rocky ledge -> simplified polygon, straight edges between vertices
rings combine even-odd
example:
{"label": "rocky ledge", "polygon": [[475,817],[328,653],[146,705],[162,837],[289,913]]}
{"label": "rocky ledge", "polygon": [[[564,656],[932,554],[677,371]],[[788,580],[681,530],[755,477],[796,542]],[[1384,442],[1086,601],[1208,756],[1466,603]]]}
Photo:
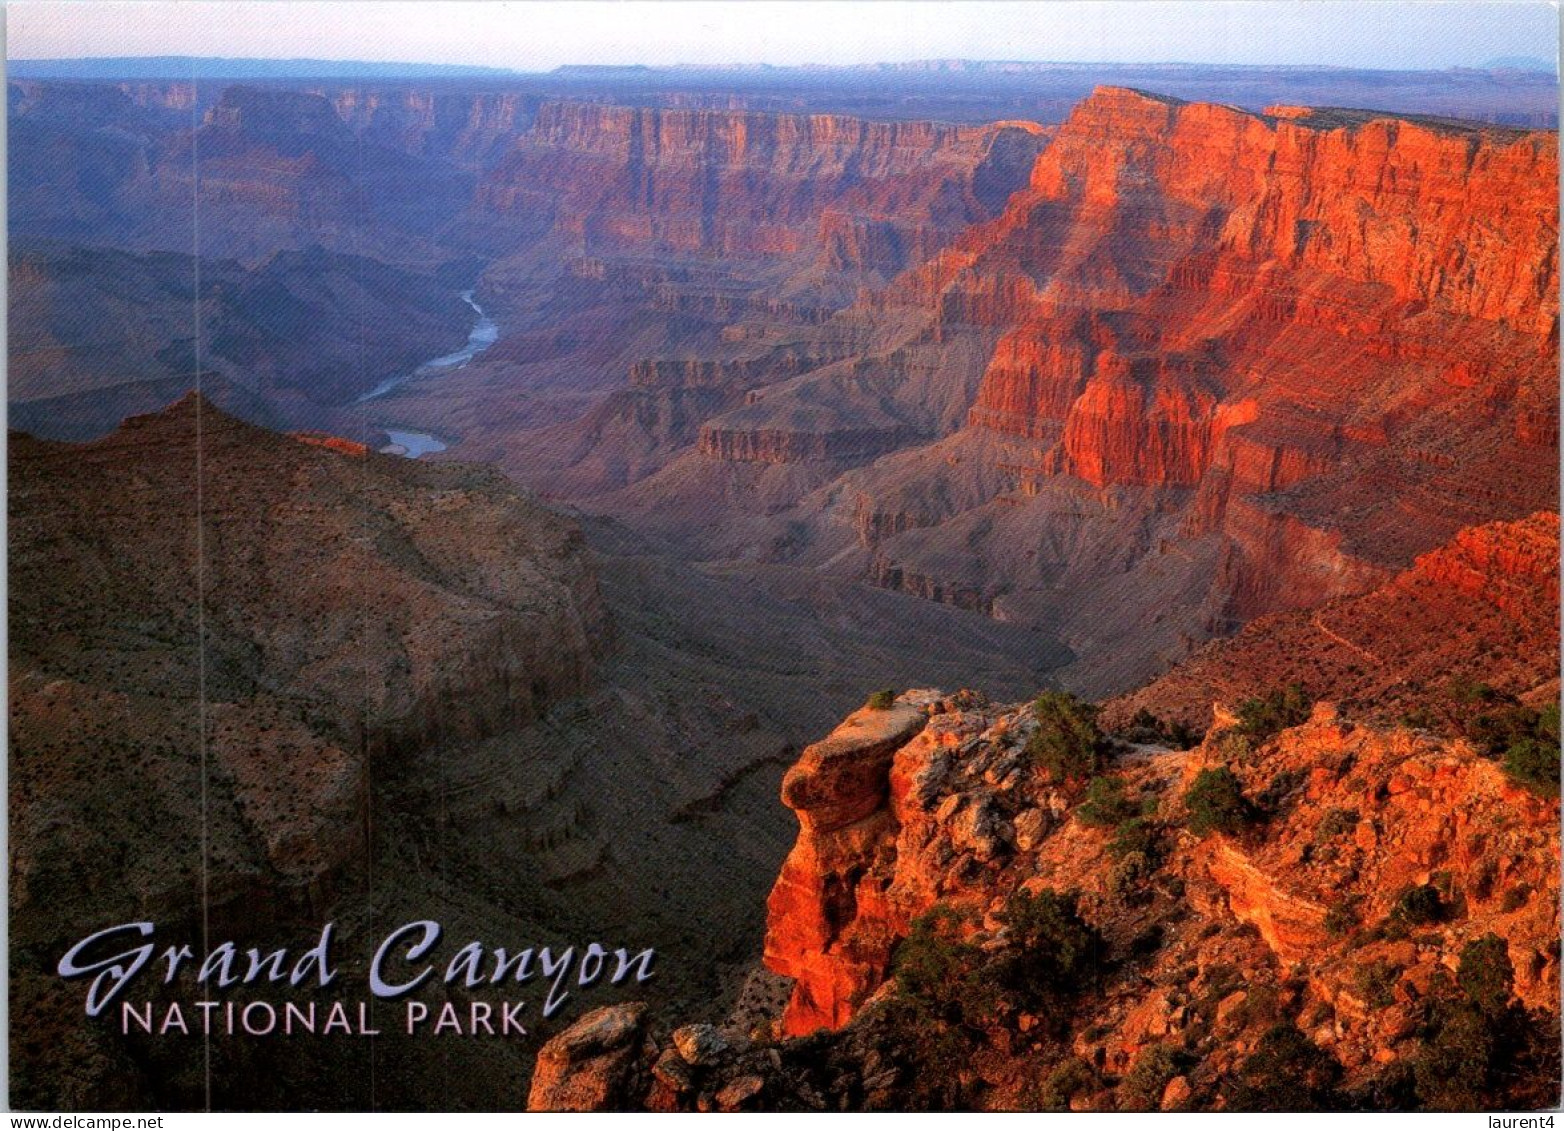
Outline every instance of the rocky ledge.
{"label": "rocky ledge", "polygon": [[[1097,784],[1054,780],[1037,755],[1038,705],[998,706],[971,692],[907,691],[880,712],[866,707],[805,752],[784,780],[783,799],[798,814],[801,832],[770,899],[765,964],[794,983],[778,1022],[748,1031],[689,1025],[665,1037],[646,1035],[630,1017],[589,1017],[545,1048],[532,1103],[590,1094],[604,1106],[678,1110],[898,1108],[955,1101],[993,1108],[1065,1106],[1091,1110],[1251,1108],[1277,1056],[1307,1065],[1307,1102],[1424,1087],[1441,1048],[1428,1020],[1474,986],[1478,965],[1497,972],[1493,1007],[1533,1034],[1558,1034],[1558,806],[1520,786],[1464,740],[1356,722],[1321,702],[1302,724],[1259,736],[1221,707],[1202,743],[1193,749],[1110,741]],[[1027,931],[1075,931],[1074,983],[1049,990],[1049,1007],[1000,976],[968,982],[958,961],[1040,960]],[[922,1009],[931,954],[946,955],[947,1003],[968,1011],[961,1065],[944,1067],[956,1092],[931,1099],[929,1047],[944,1024]],[[1237,791],[1232,820],[1201,823],[1195,785],[1218,773]],[[606,1027],[624,1036],[610,1049],[591,1036]]]}

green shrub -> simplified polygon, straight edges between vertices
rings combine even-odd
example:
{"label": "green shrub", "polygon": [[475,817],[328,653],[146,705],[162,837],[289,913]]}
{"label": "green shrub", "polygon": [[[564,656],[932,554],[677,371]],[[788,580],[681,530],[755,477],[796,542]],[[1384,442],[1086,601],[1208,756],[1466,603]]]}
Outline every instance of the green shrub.
{"label": "green shrub", "polygon": [[1429,982],[1424,1015],[1423,1044],[1412,1065],[1418,1102],[1428,1109],[1463,1111],[1490,1108],[1521,1110],[1554,1106],[1558,1093],[1558,1021],[1543,1014],[1530,1014],[1513,1000],[1513,973],[1504,939],[1491,933],[1465,944],[1454,980],[1441,970]]}
{"label": "green shrub", "polygon": [[1390,924],[1403,929],[1439,922],[1444,916],[1446,907],[1438,889],[1430,883],[1406,888],[1399,894],[1388,916]]}
{"label": "green shrub", "polygon": [[1511,744],[1534,734],[1541,713],[1514,703],[1494,709],[1467,715],[1464,725],[1464,733],[1487,757],[1500,758]]}
{"label": "green shrub", "polygon": [[1558,798],[1560,794],[1560,748],[1557,740],[1549,742],[1533,738],[1524,738],[1511,745],[1506,752],[1502,763],[1505,771],[1511,778],[1543,797]]}
{"label": "green shrub", "polygon": [[1134,817],[1119,824],[1107,846],[1108,852],[1116,859],[1120,860],[1136,854],[1146,857],[1149,865],[1156,857],[1156,827],[1148,818]]}
{"label": "green shrub", "polygon": [[1029,742],[1028,753],[1055,783],[1087,778],[1099,772],[1107,761],[1107,744],[1097,725],[1097,708],[1066,692],[1048,691],[1039,696],[1034,705],[1038,728]]}
{"label": "green shrub", "polygon": [[1077,894],[1045,889],[1035,894],[1018,892],[999,915],[1009,933],[1001,974],[1006,985],[1032,1004],[1073,994],[1094,984],[1102,968],[1107,947],[1102,935],[1079,915]]}
{"label": "green shrub", "polygon": [[1139,891],[1143,883],[1151,874],[1153,870],[1150,858],[1142,852],[1130,852],[1118,858],[1109,878],[1108,889],[1111,895],[1122,900],[1128,900]]}
{"label": "green shrub", "polygon": [[864,706],[873,710],[889,710],[895,705],[896,693],[893,689],[881,689],[870,694]]}
{"label": "green shrub", "polygon": [[1085,825],[1096,828],[1111,828],[1138,815],[1139,807],[1126,796],[1123,781],[1115,777],[1098,776],[1092,779],[1085,798],[1077,810],[1077,817]]}
{"label": "green shrub", "polygon": [[1264,696],[1245,699],[1239,704],[1236,712],[1241,732],[1257,741],[1264,741],[1282,730],[1305,723],[1309,717],[1313,703],[1299,683],[1289,683],[1286,687],[1273,690]]}
{"label": "green shrub", "polygon": [[1322,841],[1338,837],[1353,831],[1361,819],[1358,810],[1346,808],[1333,808],[1327,812],[1317,828],[1316,841]]}
{"label": "green shrub", "polygon": [[1475,680],[1468,676],[1457,676],[1450,681],[1446,692],[1451,698],[1462,705],[1472,705],[1491,702],[1498,698],[1497,694],[1489,685]]}
{"label": "green shrub", "polygon": [[1203,837],[1213,832],[1236,833],[1242,830],[1252,818],[1251,808],[1243,795],[1240,780],[1229,770],[1223,767],[1202,769],[1184,796],[1184,803],[1187,813],[1187,827],[1193,834]]}
{"label": "green shrub", "polygon": [[1478,715],[1466,725],[1466,734],[1486,755],[1500,761],[1508,775],[1517,782],[1544,797],[1555,798],[1559,797],[1560,751],[1560,705],[1553,703],[1540,710],[1517,706]]}
{"label": "green shrub", "polygon": [[1469,1000],[1485,1014],[1491,1017],[1500,1015],[1509,1004],[1513,989],[1514,971],[1505,940],[1492,933],[1468,942],[1461,951],[1456,983]]}
{"label": "green shrub", "polygon": [[1400,979],[1400,971],[1386,961],[1380,960],[1358,967],[1354,981],[1358,995],[1373,1009],[1385,1009],[1394,1003],[1394,991]]}
{"label": "green shrub", "polygon": [[1117,1107],[1122,1111],[1159,1111],[1161,1098],[1169,1082],[1180,1073],[1183,1059],[1173,1045],[1159,1044],[1146,1047],[1138,1053],[1116,1091]]}
{"label": "green shrub", "polygon": [[1230,1098],[1229,1108],[1236,1111],[1290,1111],[1297,1112],[1335,1110],[1341,1106],[1338,1089],[1342,1068],[1329,1054],[1315,1045],[1292,1023],[1275,1025],[1263,1035],[1252,1053],[1238,1069],[1236,1086]]}
{"label": "green shrub", "polygon": [[1217,754],[1223,762],[1232,765],[1241,765],[1249,762],[1254,752],[1254,742],[1250,737],[1237,730],[1228,730],[1217,737],[1215,744]]}
{"label": "green shrub", "polygon": [[997,1003],[997,991],[984,969],[986,957],[979,948],[958,938],[963,916],[947,906],[938,905],[912,922],[908,936],[896,948],[893,965],[899,994],[922,1007],[932,1020],[951,1025],[980,1027],[988,1021]]}
{"label": "green shrub", "polygon": [[1075,1096],[1083,1092],[1095,1090],[1101,1083],[1089,1064],[1078,1058],[1072,1057],[1058,1063],[1042,1081],[1037,1093],[1037,1106],[1044,1111],[1068,1111]]}
{"label": "green shrub", "polygon": [[886,1044],[883,1052],[910,1066],[907,1108],[941,1110],[966,1104],[962,1077],[987,1025],[992,1024],[999,997],[982,950],[958,937],[964,917],[949,907],[938,905],[912,922],[909,935],[897,947],[892,960],[898,989],[879,1015]]}
{"label": "green shrub", "polygon": [[1419,1102],[1427,1109],[1448,1111],[1471,1111],[1488,1107],[1498,1035],[1492,1023],[1475,1005],[1464,1002],[1442,1008],[1431,1037],[1423,1043],[1413,1063],[1416,1092]]}

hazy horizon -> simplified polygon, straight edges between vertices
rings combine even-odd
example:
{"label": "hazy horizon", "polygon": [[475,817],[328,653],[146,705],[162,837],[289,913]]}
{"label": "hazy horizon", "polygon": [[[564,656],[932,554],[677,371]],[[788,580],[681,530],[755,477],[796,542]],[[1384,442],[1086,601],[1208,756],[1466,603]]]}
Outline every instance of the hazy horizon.
{"label": "hazy horizon", "polygon": [[1507,57],[1557,64],[1558,18],[1555,5],[1522,0],[1446,3],[1333,0],[1063,0],[1054,3],[813,0],[732,2],[717,0],[554,0],[540,3],[470,0],[433,4],[291,0],[69,3],[58,0],[20,0],[7,7],[7,58],[13,62],[170,57],[257,61],[481,67],[541,74],[563,66],[855,66],[942,61],[1103,65],[1321,66],[1389,70],[1476,68]]}

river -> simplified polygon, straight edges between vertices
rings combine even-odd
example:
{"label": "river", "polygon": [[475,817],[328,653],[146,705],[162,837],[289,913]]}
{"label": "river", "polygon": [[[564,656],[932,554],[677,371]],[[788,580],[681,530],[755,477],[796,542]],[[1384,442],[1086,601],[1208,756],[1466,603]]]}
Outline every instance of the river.
{"label": "river", "polygon": [[[412,371],[386,379],[355,403],[364,403],[383,396],[411,379],[437,376],[460,368],[495,343],[498,337],[498,324],[485,313],[475,299],[473,289],[461,292],[461,297],[475,312],[476,318],[466,343],[461,349],[425,362]],[[386,428],[385,432],[391,442],[380,451],[416,459],[423,455],[445,450],[448,445],[436,436],[421,432]]]}

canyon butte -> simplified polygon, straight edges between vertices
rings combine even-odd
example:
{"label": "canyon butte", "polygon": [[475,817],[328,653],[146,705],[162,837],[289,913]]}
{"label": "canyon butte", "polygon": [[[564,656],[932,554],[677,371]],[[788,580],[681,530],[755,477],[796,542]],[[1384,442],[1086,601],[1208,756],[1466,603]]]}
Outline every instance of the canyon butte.
{"label": "canyon butte", "polygon": [[[57,1109],[136,1107],[1233,1110],[1545,1107],[1558,1101],[1558,161],[1553,77],[1272,69],[983,67],[766,73],[689,69],[391,81],[12,78],[10,444],[11,958],[14,1103]],[[395,923],[439,917],[451,939],[657,948],[659,976],[636,992],[586,993],[524,1041],[214,1042],[209,1085],[200,1045],[84,1023],[79,988],[53,976],[63,948],[93,929],[136,917],[281,947],[336,921],[349,956]],[[470,340],[479,307],[498,335],[458,368],[426,367]],[[445,445],[416,461],[386,453],[395,430]]]}

